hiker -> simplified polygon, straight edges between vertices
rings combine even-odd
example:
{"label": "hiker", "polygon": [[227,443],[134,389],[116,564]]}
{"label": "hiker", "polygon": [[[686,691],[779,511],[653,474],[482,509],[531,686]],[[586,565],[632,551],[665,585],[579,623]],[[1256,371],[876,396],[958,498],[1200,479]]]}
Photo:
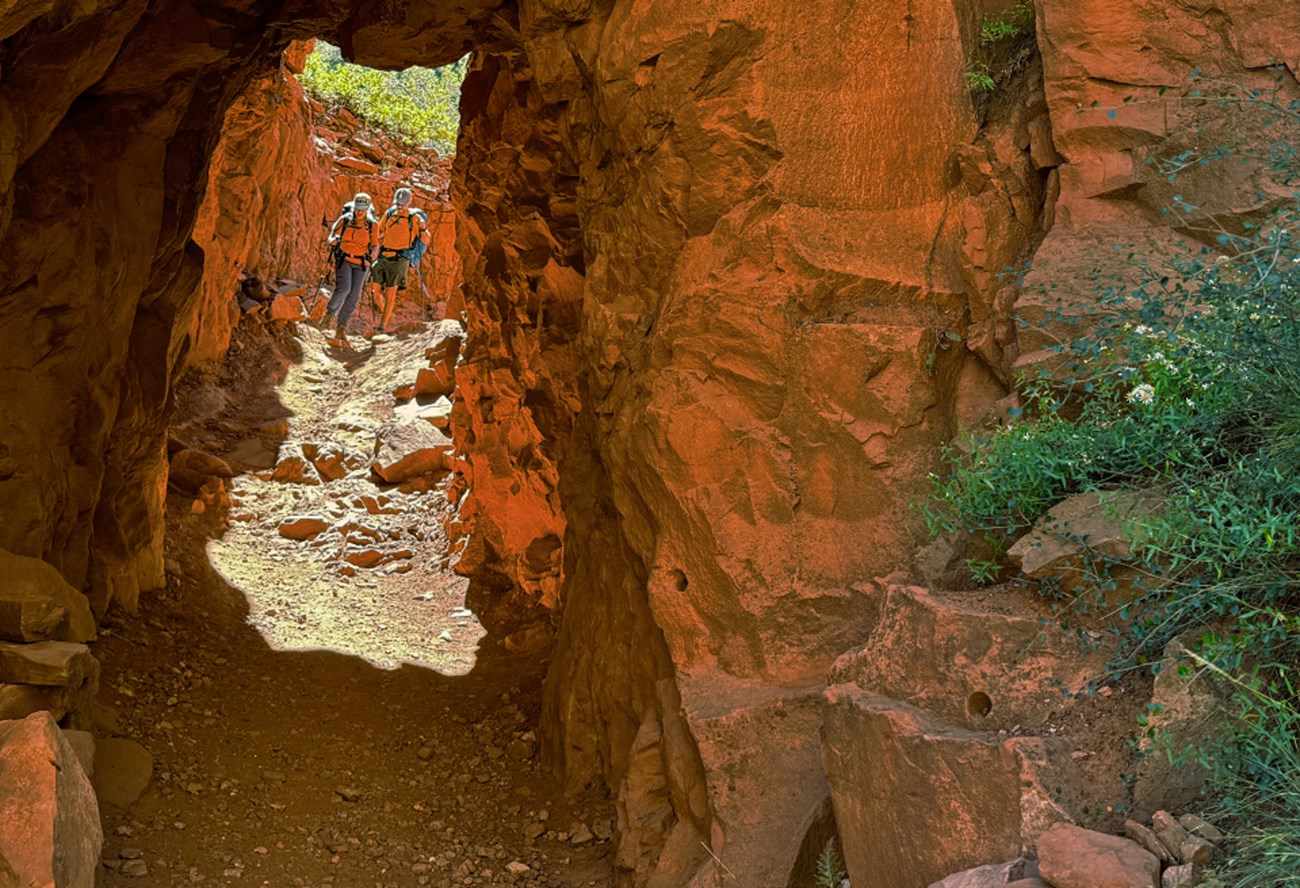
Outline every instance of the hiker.
{"label": "hiker", "polygon": [[382,289],[381,303],[382,307],[381,329],[387,333],[396,305],[396,296],[399,285],[403,285],[413,258],[417,260],[428,240],[427,216],[423,210],[411,206],[412,190],[402,186],[395,191],[392,206],[381,216],[378,232],[379,254],[372,271],[374,280]]}
{"label": "hiker", "polygon": [[321,326],[327,329],[337,315],[337,325],[334,338],[346,342],[346,328],[356,308],[378,241],[379,222],[374,215],[370,196],[363,192],[357,194],[331,228],[328,241],[333,248],[336,264],[336,278],[334,292],[329,302]]}

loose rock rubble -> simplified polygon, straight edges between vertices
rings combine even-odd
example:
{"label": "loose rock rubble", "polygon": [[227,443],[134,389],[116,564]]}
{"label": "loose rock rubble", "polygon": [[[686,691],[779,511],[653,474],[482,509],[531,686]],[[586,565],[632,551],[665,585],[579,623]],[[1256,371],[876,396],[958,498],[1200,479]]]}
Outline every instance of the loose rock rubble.
{"label": "loose rock rubble", "polygon": [[1037,860],[1020,859],[999,865],[983,866],[947,877],[929,888],[1196,888],[1203,880],[1203,868],[1212,863],[1225,834],[1199,816],[1190,813],[1177,817],[1161,810],[1154,815],[1151,826],[1130,819],[1124,825],[1125,838],[1064,823],[1055,824],[1037,840]]}

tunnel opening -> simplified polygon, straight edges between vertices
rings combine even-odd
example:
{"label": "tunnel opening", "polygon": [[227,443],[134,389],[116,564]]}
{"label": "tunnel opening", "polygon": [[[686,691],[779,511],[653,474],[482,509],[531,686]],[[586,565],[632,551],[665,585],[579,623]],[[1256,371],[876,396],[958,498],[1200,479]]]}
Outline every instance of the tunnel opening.
{"label": "tunnel opening", "polygon": [[[467,319],[455,239],[448,140],[394,137],[359,109],[340,72],[371,85],[392,75],[343,63],[336,47],[318,43],[311,55],[290,46],[278,76],[258,81],[231,107],[212,162],[194,236],[207,261],[188,349],[192,365],[173,387],[168,425],[163,588],[140,601],[139,615],[110,608],[96,649],[102,665],[98,731],[121,739],[104,779],[128,784],[102,795],[105,884],[126,886],[143,876],[177,883],[256,878],[263,884],[412,884],[612,885],[613,814],[603,786],[564,791],[540,757],[541,687],[554,631],[538,599],[520,591],[517,578],[556,588],[562,544],[554,531],[525,547],[516,573],[488,567],[456,573],[448,529],[469,486],[456,466],[452,426]],[[339,280],[317,245],[357,192],[369,193],[380,217],[402,186],[428,216],[430,250],[399,291],[389,320],[368,277],[344,339],[327,321]],[[519,254],[536,272],[544,243],[501,247],[507,279]],[[542,382],[525,401],[530,411],[555,410],[554,391]],[[327,83],[299,95],[294,70]],[[277,136],[284,140],[268,165],[258,155]],[[489,638],[474,609],[496,632]],[[537,332],[541,308],[527,322]]]}

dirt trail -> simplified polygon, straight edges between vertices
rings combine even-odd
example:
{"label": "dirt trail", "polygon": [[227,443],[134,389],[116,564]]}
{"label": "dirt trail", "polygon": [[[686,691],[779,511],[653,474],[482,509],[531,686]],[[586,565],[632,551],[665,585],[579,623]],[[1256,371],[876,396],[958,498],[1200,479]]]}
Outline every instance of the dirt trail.
{"label": "dirt trail", "polygon": [[[229,507],[172,493],[168,501],[168,589],[144,603],[140,616],[114,614],[95,650],[104,666],[98,734],[133,738],[155,755],[152,782],[128,810],[105,805],[105,886],[247,883],[268,886],[612,886],[611,808],[603,794],[565,800],[537,759],[536,726],[544,661],[510,656],[494,644],[478,650],[483,630],[463,607],[464,581],[449,572],[440,514],[447,504],[443,484],[415,481],[398,488],[374,485],[364,463],[383,424],[402,417],[391,391],[421,366],[436,325],[423,325],[377,343],[354,337],[354,352],[331,348],[319,332],[245,321],[224,367],[188,381],[178,400],[176,436],[247,469],[231,483]],[[271,479],[276,453],[293,455],[295,442],[330,449],[349,468],[343,478],[318,484]],[[282,520],[300,515],[319,516],[330,528],[309,540],[286,539],[277,531]],[[379,554],[379,567],[361,568],[345,559],[371,549]]]}

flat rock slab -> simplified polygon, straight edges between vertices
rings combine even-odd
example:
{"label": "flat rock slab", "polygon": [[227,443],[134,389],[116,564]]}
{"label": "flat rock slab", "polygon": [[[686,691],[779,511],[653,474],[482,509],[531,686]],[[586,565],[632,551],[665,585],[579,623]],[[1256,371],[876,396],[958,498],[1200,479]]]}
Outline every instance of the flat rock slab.
{"label": "flat rock slab", "polygon": [[77,687],[90,678],[98,679],[99,665],[85,644],[53,641],[25,644],[0,642],[0,682],[55,687]]}
{"label": "flat rock slab", "polygon": [[1051,828],[1038,839],[1039,866],[1043,879],[1056,888],[1159,888],[1160,862],[1155,856],[1129,839],[1084,829],[1069,823],[1058,823]]}
{"label": "flat rock slab", "polygon": [[95,749],[94,788],[101,802],[125,809],[135,803],[148,785],[152,777],[153,755],[139,744],[129,739],[112,738],[98,741]]}
{"label": "flat rock slab", "polygon": [[41,711],[21,720],[0,723],[0,856],[6,859],[23,885],[54,886],[61,888],[94,888],[102,842],[100,815],[95,794],[72,749],[49,714]]}
{"label": "flat rock slab", "polygon": [[1027,575],[1038,580],[1079,570],[1078,560],[1086,550],[1119,560],[1130,557],[1129,535],[1131,522],[1158,509],[1161,503],[1159,498],[1149,492],[1089,492],[1066,499],[1051,509],[1037,526],[1008,549],[1008,558]]}
{"label": "flat rock slab", "polygon": [[383,480],[390,483],[398,483],[417,476],[446,470],[450,467],[448,457],[454,447],[454,441],[426,422],[420,421],[402,424],[389,423],[380,429],[377,438],[375,452],[371,465],[372,470]]}
{"label": "flat rock slab", "polygon": [[40,559],[14,554],[0,547],[0,640],[24,642],[48,640],[82,643],[96,638],[96,624],[86,597],[70,585],[54,567]]}
{"label": "flat rock slab", "polygon": [[278,529],[280,536],[290,539],[302,541],[311,539],[328,529],[330,523],[320,516],[293,516],[286,519],[279,524]]}

